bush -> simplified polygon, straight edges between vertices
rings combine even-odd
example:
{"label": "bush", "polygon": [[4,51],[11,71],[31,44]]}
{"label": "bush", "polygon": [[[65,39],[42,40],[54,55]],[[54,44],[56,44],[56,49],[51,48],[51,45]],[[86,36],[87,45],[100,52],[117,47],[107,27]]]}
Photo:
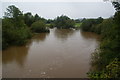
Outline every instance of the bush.
{"label": "bush", "polygon": [[62,16],[56,18],[54,24],[55,22],[55,27],[59,28],[60,29],[65,29],[74,28],[75,22],[75,21],[66,16],[62,15]]}
{"label": "bush", "polygon": [[120,45],[119,47],[120,43],[120,28],[119,24],[120,26],[119,20],[120,16],[120,12],[116,12],[115,16],[112,18],[107,19],[105,20],[100,24],[93,27],[95,29],[93,30],[97,30],[95,28],[99,29],[100,28],[101,35],[102,37],[102,41],[101,41],[99,49],[94,53],[93,52],[92,61],[92,65],[96,68],[95,72],[93,69],[89,74],[88,73],[89,77],[94,78],[118,78],[120,75],[120,67],[119,69],[120,65]]}
{"label": "bush", "polygon": [[93,71],[88,73],[88,76],[91,78],[119,78],[120,74],[120,61],[118,61],[118,58],[116,58],[108,64],[102,71]]}
{"label": "bush", "polygon": [[25,27],[27,26],[22,26],[20,27],[14,26],[14,23],[12,23],[12,20],[7,18],[5,19],[3,19],[2,22],[3,23],[2,26],[2,34],[3,32],[2,37],[2,45],[3,43],[2,48],[4,49],[8,47],[10,45],[22,45],[26,43],[27,39],[32,37],[32,33],[30,32],[29,28]]}
{"label": "bush", "polygon": [[34,22],[31,26],[31,30],[34,32],[38,33],[45,32],[49,32],[49,28],[48,30],[44,22],[42,21],[36,21],[38,22]]}
{"label": "bush", "polygon": [[100,34],[101,32],[100,33],[101,27],[99,24],[103,22],[103,18],[100,17],[96,19],[88,19],[84,20],[80,28],[84,31],[88,31],[93,32]]}

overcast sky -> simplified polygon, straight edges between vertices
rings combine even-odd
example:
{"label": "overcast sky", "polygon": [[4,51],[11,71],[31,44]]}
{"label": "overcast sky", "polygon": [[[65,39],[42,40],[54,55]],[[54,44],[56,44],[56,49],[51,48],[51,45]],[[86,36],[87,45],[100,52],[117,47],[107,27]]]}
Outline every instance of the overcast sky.
{"label": "overcast sky", "polygon": [[14,5],[19,8],[19,9],[25,13],[27,12],[31,12],[33,15],[37,13],[38,15],[48,19],[49,18],[53,19],[54,18],[57,16],[59,16],[63,14],[64,15],[70,16],[69,17],[74,19],[79,18],[95,18],[100,17],[100,16],[104,18],[108,18],[112,16],[113,14],[114,16],[115,10],[111,3],[109,2],[103,2],[103,0],[68,0],[70,1],[66,0],[42,0],[44,1],[40,0],[39,1],[37,0],[29,0],[29,3],[28,0],[24,0],[24,3],[23,0],[15,0],[16,2],[13,2],[14,0],[11,1],[12,0],[4,0],[2,3],[2,16],[8,6],[10,5]]}
{"label": "overcast sky", "polygon": [[103,0],[0,0],[3,2],[103,2]]}

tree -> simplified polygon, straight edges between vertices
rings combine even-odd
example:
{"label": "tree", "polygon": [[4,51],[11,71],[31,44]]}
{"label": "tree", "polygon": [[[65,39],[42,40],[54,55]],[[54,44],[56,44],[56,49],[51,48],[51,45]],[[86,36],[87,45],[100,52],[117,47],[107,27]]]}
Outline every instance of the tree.
{"label": "tree", "polygon": [[8,5],[7,12],[5,12],[5,16],[3,17],[7,18],[11,18],[15,26],[20,27],[20,26],[24,26],[23,23],[24,25],[23,17],[23,13],[18,9],[20,8],[18,8],[13,5],[9,6]]}
{"label": "tree", "polygon": [[56,18],[55,21],[55,27],[60,28],[73,28],[75,24],[75,21],[66,16],[62,15],[62,16]]}
{"label": "tree", "polygon": [[42,21],[38,21],[34,22],[31,26],[31,30],[34,32],[38,33],[45,32],[49,32],[49,31],[46,27],[45,23]]}
{"label": "tree", "polygon": [[34,18],[34,22],[36,22],[36,21],[40,20],[40,18],[38,14],[35,14]]}
{"label": "tree", "polygon": [[45,23],[47,22],[47,20],[41,17],[37,14],[35,14],[34,18],[34,22],[41,20],[42,21]]}
{"label": "tree", "polygon": [[115,15],[111,18],[105,20],[99,25],[101,28],[101,32],[102,38],[99,49],[92,54],[92,65],[95,66],[96,70],[92,70],[88,75],[90,76],[88,77],[95,78],[120,78],[120,45],[119,47],[120,43],[120,30],[119,32],[120,28],[120,3],[118,2],[112,2],[114,7],[115,7],[116,11]]}
{"label": "tree", "polygon": [[3,38],[2,43],[3,44],[2,47],[4,49],[10,45],[22,45],[26,43],[28,38],[32,37],[31,36],[30,28],[29,30],[28,28],[25,24],[23,18],[22,12],[16,7],[13,5],[11,7],[10,5],[7,9],[7,13],[6,11],[3,21],[2,19],[2,40]]}
{"label": "tree", "polygon": [[5,17],[8,18],[14,18],[12,19],[17,20],[20,15],[21,17],[22,13],[18,8],[13,5],[9,6],[8,5],[7,12],[5,12]]}
{"label": "tree", "polygon": [[99,33],[101,32],[99,30],[100,28],[100,26],[95,26],[103,22],[103,18],[101,17],[96,18],[98,19],[88,19],[84,20],[80,28],[84,31],[88,31],[95,32],[97,33],[96,31],[99,31],[98,34]]}
{"label": "tree", "polygon": [[29,12],[24,14],[24,19],[25,23],[29,28],[34,21],[34,18],[32,14]]}
{"label": "tree", "polygon": [[120,11],[120,3],[116,2],[112,2],[113,6],[115,7],[116,11]]}

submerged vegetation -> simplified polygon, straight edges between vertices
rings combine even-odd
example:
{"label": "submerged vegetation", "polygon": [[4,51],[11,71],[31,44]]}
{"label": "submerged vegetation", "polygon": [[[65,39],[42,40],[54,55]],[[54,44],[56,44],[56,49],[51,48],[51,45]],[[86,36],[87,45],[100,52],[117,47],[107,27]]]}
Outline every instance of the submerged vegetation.
{"label": "submerged vegetation", "polygon": [[2,49],[4,49],[11,45],[24,45],[27,41],[30,37],[31,38],[33,33],[35,32],[39,33],[37,32],[48,32],[50,31],[46,28],[45,23],[45,19],[38,16],[37,13],[34,17],[31,13],[27,13],[23,14],[22,11],[18,10],[20,9],[18,8],[13,5],[12,5],[8,7],[4,17],[2,20],[2,34],[3,32],[2,37]]}
{"label": "submerged vegetation", "polygon": [[69,18],[69,17],[63,15],[61,16],[56,18],[54,22],[55,23],[55,27],[59,28],[60,29],[66,29],[73,28],[75,24],[74,20]]}
{"label": "submerged vegetation", "polygon": [[83,21],[80,28],[84,31],[88,31],[95,32],[99,34],[100,34],[100,27],[95,28],[97,27],[95,26],[99,26],[97,25],[103,22],[103,18],[99,17],[98,19],[87,19]]}
{"label": "submerged vegetation", "polygon": [[33,33],[39,33],[46,32],[50,32],[49,28],[57,27],[58,28],[63,28],[61,29],[65,28],[67,29],[69,28],[73,28],[75,24],[75,21],[74,20],[69,18],[69,17],[63,15],[53,20],[49,19],[48,20],[41,17],[37,14],[36,14],[33,16],[30,12],[23,14],[23,12],[18,9],[20,8],[18,8],[13,5],[9,6],[8,7],[6,12],[5,13],[4,19],[3,17],[2,21],[2,34],[3,32],[2,39],[2,49],[4,49],[11,45],[24,45],[27,41],[30,37],[31,38]]}
{"label": "submerged vegetation", "polygon": [[120,30],[120,4],[116,2],[113,2],[113,4],[116,10],[116,12],[114,16],[108,19],[104,19],[100,17],[96,19],[83,19],[82,21],[70,19],[68,16],[63,16],[65,15],[60,16],[53,20],[49,19],[47,20],[38,16],[37,13],[34,17],[30,12],[24,14],[17,8],[13,5],[8,7],[4,17],[2,20],[2,45],[3,43],[2,48],[4,49],[11,45],[22,45],[26,43],[29,38],[31,38],[33,33],[49,32],[49,28],[51,28],[55,27],[59,29],[79,28],[80,28],[84,31],[94,32],[101,35],[102,37],[100,46],[92,55],[92,66],[96,67],[88,73],[88,76],[91,78],[119,78],[120,76]]}
{"label": "submerged vegetation", "polygon": [[2,21],[2,34],[3,32],[2,37],[2,45],[3,43],[2,48],[4,49],[10,45],[24,45],[22,44],[26,43],[27,39],[31,37],[32,36],[30,30],[26,25],[24,22],[23,18],[23,14],[22,13],[19,9],[14,6],[10,6],[7,8],[7,12],[6,12],[3,20]]}
{"label": "submerged vegetation", "polygon": [[34,22],[31,26],[31,29],[32,31],[37,33],[44,32],[49,32],[49,31],[46,26],[44,22],[42,21],[38,21]]}

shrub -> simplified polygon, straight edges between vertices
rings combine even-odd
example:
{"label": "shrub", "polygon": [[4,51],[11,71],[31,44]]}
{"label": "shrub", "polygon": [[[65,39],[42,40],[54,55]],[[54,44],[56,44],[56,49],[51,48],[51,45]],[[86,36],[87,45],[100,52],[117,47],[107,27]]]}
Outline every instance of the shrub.
{"label": "shrub", "polygon": [[44,22],[42,21],[36,21],[38,22],[34,22],[31,26],[31,30],[34,32],[38,33],[45,32],[49,32],[49,28],[48,30]]}

